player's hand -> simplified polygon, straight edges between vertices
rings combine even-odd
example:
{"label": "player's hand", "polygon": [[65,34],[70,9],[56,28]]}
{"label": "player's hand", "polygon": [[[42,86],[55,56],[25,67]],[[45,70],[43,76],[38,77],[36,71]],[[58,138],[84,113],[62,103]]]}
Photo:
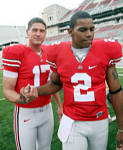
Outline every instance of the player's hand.
{"label": "player's hand", "polygon": [[123,150],[123,132],[119,132],[118,130],[116,138],[117,142],[116,140],[117,143],[117,147],[116,150]]}
{"label": "player's hand", "polygon": [[60,123],[63,113],[63,108],[62,107],[58,107],[57,112],[59,120]]}
{"label": "player's hand", "polygon": [[37,98],[38,96],[38,92],[36,88],[35,87],[28,84],[26,87],[21,88],[20,93],[22,95],[26,98],[25,102],[28,103]]}

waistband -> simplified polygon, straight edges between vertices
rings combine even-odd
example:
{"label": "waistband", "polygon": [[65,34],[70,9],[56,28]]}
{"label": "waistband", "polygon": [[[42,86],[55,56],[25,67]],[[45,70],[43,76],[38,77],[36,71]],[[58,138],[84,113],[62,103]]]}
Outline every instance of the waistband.
{"label": "waistband", "polygon": [[21,112],[26,114],[27,113],[34,113],[43,112],[49,108],[51,107],[51,103],[48,104],[42,107],[34,108],[24,108],[22,107],[16,106],[18,107],[19,107],[19,108]]}
{"label": "waistband", "polygon": [[33,108],[34,110],[34,112],[42,112],[48,109],[51,105],[51,103],[48,104],[42,107],[37,108]]}

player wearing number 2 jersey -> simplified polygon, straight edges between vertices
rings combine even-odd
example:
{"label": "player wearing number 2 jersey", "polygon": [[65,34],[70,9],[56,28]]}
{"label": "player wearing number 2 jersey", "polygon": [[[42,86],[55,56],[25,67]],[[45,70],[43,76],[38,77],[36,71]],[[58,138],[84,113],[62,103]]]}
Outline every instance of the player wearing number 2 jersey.
{"label": "player wearing number 2 jersey", "polygon": [[[20,44],[12,46],[6,47],[3,51],[3,64],[4,68],[3,75],[3,83],[4,93],[7,99],[15,104],[15,115],[14,117],[15,137],[17,148],[17,150],[36,150],[36,140],[37,142],[38,150],[50,150],[50,146],[52,137],[54,124],[51,103],[51,96],[49,95],[44,96],[40,96],[33,101],[27,102],[25,98],[19,94],[22,87],[28,85],[28,84],[33,85],[36,87],[44,84],[48,82],[51,73],[50,66],[46,61],[47,53],[45,47],[41,45],[44,40],[46,33],[46,26],[43,20],[39,18],[34,18],[29,22],[28,27],[27,34],[29,38],[29,42],[28,46]],[[59,111],[59,115],[62,111],[59,94],[57,93],[53,95],[54,99],[58,105]]]}
{"label": "player wearing number 2 jersey", "polygon": [[84,59],[79,61],[76,56],[72,49],[74,48],[72,47],[71,46],[71,42],[69,42],[65,43],[65,42],[51,46],[47,48],[50,52],[47,57],[47,62],[51,65],[51,69],[55,72],[57,72],[60,76],[60,80],[63,84],[64,94],[64,114],[68,116],[74,120],[83,121],[92,121],[106,119],[108,114],[107,111],[106,99],[105,84],[105,80],[106,76],[105,74],[107,67],[121,60],[122,57],[121,46],[118,42],[112,41],[103,40],[99,40],[97,41],[93,41],[91,48],[89,48],[89,51],[87,55]]}
{"label": "player wearing number 2 jersey", "polygon": [[[51,69],[54,71],[52,75],[51,81],[45,85],[35,88],[31,87],[30,86],[31,90],[27,87],[21,89],[25,97],[26,96],[32,98],[34,94],[30,91],[33,90],[40,95],[46,94],[50,94],[59,90],[63,84],[64,96],[63,112],[64,114],[60,123],[58,134],[63,146],[63,150],[106,150],[108,138],[108,117],[107,112],[106,99],[105,80],[106,80],[110,90],[112,104],[116,114],[117,118],[118,127],[119,129],[117,133],[117,147],[123,149],[123,92],[120,85],[115,67],[115,63],[121,60],[122,54],[121,45],[117,42],[110,40],[99,40],[97,41],[93,40],[94,36],[94,25],[92,17],[86,12],[79,11],[75,13],[72,17],[70,21],[70,27],[68,31],[72,39],[72,42],[65,42],[47,47],[47,62],[51,65]],[[28,89],[28,93],[24,92]]]}

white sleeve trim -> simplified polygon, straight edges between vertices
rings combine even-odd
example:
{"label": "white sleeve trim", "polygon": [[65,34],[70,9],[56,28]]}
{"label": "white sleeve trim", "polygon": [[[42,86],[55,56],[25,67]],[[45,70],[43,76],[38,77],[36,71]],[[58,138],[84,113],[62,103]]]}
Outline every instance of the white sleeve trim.
{"label": "white sleeve trim", "polygon": [[18,78],[18,74],[19,73],[10,71],[4,70],[3,71],[3,76],[6,77],[14,78]]}
{"label": "white sleeve trim", "polygon": [[18,60],[14,60],[2,58],[2,61],[13,62],[21,64],[21,61]]}
{"label": "white sleeve trim", "polygon": [[19,65],[15,65],[15,63],[13,66],[13,64],[1,63],[4,65],[14,67],[21,67]]}
{"label": "white sleeve trim", "polygon": [[56,68],[56,64],[50,61],[47,60],[45,61],[49,64],[54,68]]}
{"label": "white sleeve trim", "polygon": [[109,65],[113,64],[117,64],[119,62],[123,60],[123,57],[122,57],[115,59],[111,59],[109,63]]}
{"label": "white sleeve trim", "polygon": [[50,70],[49,77],[48,76],[48,81],[50,81],[51,77],[51,76],[53,72],[54,71]]}

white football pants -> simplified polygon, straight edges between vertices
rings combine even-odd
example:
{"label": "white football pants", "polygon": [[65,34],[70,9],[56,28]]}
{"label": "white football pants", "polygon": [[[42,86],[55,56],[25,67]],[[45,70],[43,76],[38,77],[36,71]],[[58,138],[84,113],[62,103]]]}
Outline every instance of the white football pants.
{"label": "white football pants", "polygon": [[[50,150],[51,143],[53,132],[54,126],[54,122],[52,108],[51,103],[47,105],[40,108],[24,108],[16,106],[15,109],[14,124],[15,138],[16,142],[17,150]],[[35,146],[38,145],[38,148]],[[36,143],[37,141],[37,144]]]}
{"label": "white football pants", "polygon": [[106,120],[94,121],[74,121],[68,138],[66,142],[64,143],[62,143],[63,149],[64,150],[106,150],[108,139],[108,119],[104,119]]}

